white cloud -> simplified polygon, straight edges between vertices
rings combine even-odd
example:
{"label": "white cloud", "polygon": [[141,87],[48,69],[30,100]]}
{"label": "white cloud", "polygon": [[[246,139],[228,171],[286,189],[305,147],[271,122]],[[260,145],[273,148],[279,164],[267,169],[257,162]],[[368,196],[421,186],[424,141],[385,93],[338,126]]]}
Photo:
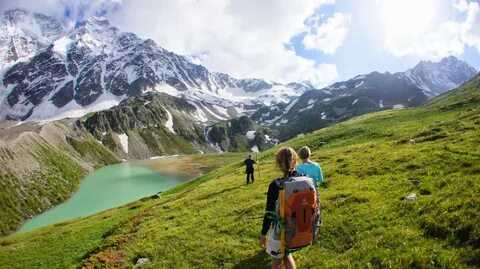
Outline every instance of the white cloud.
{"label": "white cloud", "polygon": [[[22,8],[33,12],[37,12],[58,18],[68,26],[74,27],[76,20],[80,20],[87,17],[97,15],[103,12],[110,12],[114,11],[121,6],[123,0],[44,0],[40,1],[34,0],[13,0],[9,1],[0,1],[0,12],[10,9],[18,8]],[[67,18],[66,14],[67,9],[69,14]]]}
{"label": "white cloud", "polygon": [[466,44],[472,46],[476,47],[480,53],[480,2],[471,2],[467,3],[466,1],[458,1],[460,2],[464,2],[466,7],[467,18],[466,18],[465,22],[461,24],[462,28],[462,33],[461,31],[462,38]]}
{"label": "white cloud", "polygon": [[333,54],[343,43],[348,33],[348,28],[351,19],[349,15],[341,13],[335,13],[334,15],[328,18],[326,22],[321,23],[321,17],[318,15],[313,16],[315,17],[309,19],[312,25],[303,40],[303,45],[308,49],[313,49],[321,51],[328,54]]}
{"label": "white cloud", "polygon": [[330,0],[304,0],[300,1],[282,0],[226,0],[222,1],[214,0],[181,0],[171,1],[163,0],[157,1],[137,0],[123,1],[122,7],[110,16],[113,24],[118,25],[120,29],[137,33],[146,38],[151,38],[163,47],[174,52],[187,55],[201,55],[202,63],[211,70],[225,72],[241,78],[248,77],[258,77],[283,82],[310,80],[317,86],[323,86],[333,81],[337,76],[336,66],[332,64],[317,64],[312,60],[303,58],[297,55],[285,46],[293,36],[303,31],[305,27],[304,22],[320,5],[334,2]]}
{"label": "white cloud", "polygon": [[65,19],[65,9],[68,8],[72,21],[65,21],[72,27],[75,19],[94,15],[103,10],[107,10],[107,17],[121,30],[135,33],[144,38],[150,38],[156,41],[160,46],[177,53],[189,56],[197,62],[201,63],[211,70],[228,73],[239,78],[253,77],[282,82],[310,80],[315,86],[321,87],[334,81],[338,76],[336,65],[329,63],[317,63],[313,60],[301,57],[288,47],[291,38],[305,30],[305,19],[311,17],[319,6],[334,3],[334,0],[304,0],[300,1],[282,0],[155,0],[47,0],[43,1],[23,0],[0,2],[0,10],[21,7]]}
{"label": "white cloud", "polygon": [[[462,19],[440,18],[438,13],[435,9],[438,2],[433,0],[424,0],[420,1],[412,0],[404,0],[395,2],[388,0],[378,1],[382,9],[385,25],[385,38],[384,43],[386,50],[398,57],[411,55],[429,59],[438,59],[450,55],[462,55],[466,46],[476,47],[480,53],[480,3],[475,1],[456,0],[451,3],[450,11],[455,14],[454,18],[460,18]],[[423,5],[419,7],[419,2]]]}

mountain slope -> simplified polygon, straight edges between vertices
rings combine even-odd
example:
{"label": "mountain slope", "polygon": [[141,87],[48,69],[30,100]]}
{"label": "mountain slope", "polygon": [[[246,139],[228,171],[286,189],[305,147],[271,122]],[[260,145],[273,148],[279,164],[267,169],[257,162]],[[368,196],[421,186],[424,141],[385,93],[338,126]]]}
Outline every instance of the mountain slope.
{"label": "mountain slope", "polygon": [[87,172],[104,165],[111,164],[120,161],[115,155],[99,143],[86,130],[77,127],[71,122],[56,122],[44,125],[28,124],[17,126],[1,126],[0,131],[0,198],[0,234],[5,234],[15,231],[24,220],[40,213],[66,200],[77,188],[81,180]]}
{"label": "mountain slope", "polygon": [[[288,104],[285,109],[280,109],[278,105],[259,110],[252,116],[255,120],[267,124],[272,124],[279,134],[279,139],[284,140],[290,138],[300,133],[309,132],[352,117],[374,111],[395,108],[415,107],[424,103],[430,98],[460,85],[471,78],[476,74],[476,70],[464,62],[452,56],[443,59],[437,63],[429,62],[421,62],[413,68],[406,71],[393,74],[374,72],[364,75],[359,75],[349,80],[335,83],[319,91],[308,91]],[[279,114],[274,113],[278,111],[283,111]]]}
{"label": "mountain slope", "polygon": [[276,139],[271,139],[271,131],[267,128],[260,126],[254,122],[247,116],[241,116],[243,117],[236,118],[226,121],[213,124],[205,129],[205,136],[209,144],[214,146],[217,150],[230,152],[235,151],[244,152],[255,151],[255,152],[267,149],[271,147],[277,143]]}
{"label": "mountain slope", "polygon": [[117,106],[107,110],[91,113],[77,122],[82,125],[103,144],[118,155],[128,159],[146,159],[154,156],[195,153],[214,150],[206,144],[202,125],[192,121],[197,112],[197,108],[185,100],[160,93],[148,93],[143,96],[126,99]]}
{"label": "mountain slope", "polygon": [[422,89],[426,95],[431,97],[439,95],[447,91],[457,87],[474,76],[477,72],[475,69],[464,62],[452,56],[444,58],[440,62],[422,61],[413,68],[408,70],[405,72],[397,73],[396,75],[401,78],[405,78],[415,85]]}
{"label": "mountain slope", "polygon": [[31,13],[22,9],[12,9],[4,12],[0,17],[0,70],[14,63],[22,60],[26,60],[34,55],[40,50],[45,48],[65,33],[64,27],[57,21],[45,15],[37,13]]}
{"label": "mountain slope", "polygon": [[[43,39],[39,34],[29,34],[28,27],[39,15],[21,11],[23,15],[17,19],[18,23],[13,24],[8,20],[0,21],[0,29],[7,28],[18,34],[20,40],[28,39],[28,43],[41,44],[25,49],[27,57],[13,61],[0,59],[0,64],[9,63],[2,72],[0,87],[0,119],[21,120],[40,120],[82,116],[89,112],[102,110],[114,106],[127,97],[138,96],[147,91],[162,92],[198,103],[202,102],[226,112],[217,115],[220,120],[231,118],[258,105],[285,102],[309,89],[313,89],[312,85],[295,83],[285,85],[258,79],[236,79],[226,74],[211,72],[201,65],[190,62],[188,58],[163,49],[150,39],[144,40],[132,33],[125,33],[110,24],[105,18],[91,17],[68,31],[61,29]],[[0,43],[0,52],[16,50],[9,40],[14,38],[7,34]],[[50,26],[61,25],[55,19],[43,16]],[[210,109],[200,105],[199,109]]]}
{"label": "mountain slope", "polygon": [[[480,160],[479,144],[480,124],[480,77],[476,77],[464,86],[421,107],[413,109],[385,111],[361,116],[284,143],[297,148],[306,144],[313,148],[313,158],[323,165],[328,182],[320,191],[324,222],[321,229],[320,240],[311,247],[295,254],[299,268],[475,268],[479,266],[480,218],[480,201],[477,194],[480,190],[480,173],[477,166]],[[187,185],[179,187],[161,196],[142,200],[123,207],[86,218],[59,224],[25,234],[14,235],[0,239],[0,268],[31,268],[40,263],[42,267],[59,268],[83,266],[87,268],[104,267],[114,268],[131,267],[141,258],[149,258],[148,268],[261,268],[268,267],[269,259],[257,244],[265,200],[265,192],[270,181],[279,176],[274,164],[275,148],[261,154],[261,176],[254,185],[244,185],[244,168],[238,163],[216,170]],[[416,194],[416,198],[405,198],[412,193]]]}

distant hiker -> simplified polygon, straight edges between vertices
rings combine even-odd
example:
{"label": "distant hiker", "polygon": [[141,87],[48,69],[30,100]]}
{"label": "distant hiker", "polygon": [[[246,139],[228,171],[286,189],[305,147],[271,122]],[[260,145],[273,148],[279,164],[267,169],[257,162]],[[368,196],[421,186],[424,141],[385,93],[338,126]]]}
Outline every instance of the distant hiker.
{"label": "distant hiker", "polygon": [[287,269],[295,269],[296,267],[292,252],[301,248],[312,244],[317,234],[319,222],[319,206],[316,193],[315,183],[311,178],[304,176],[299,176],[295,169],[298,157],[296,153],[293,149],[289,148],[281,148],[276,155],[276,162],[279,169],[282,173],[282,177],[271,182],[268,189],[266,207],[260,238],[260,245],[265,248],[268,254],[273,257],[272,264],[273,269],[281,268],[284,263]]}
{"label": "distant hiker", "polygon": [[257,163],[253,160],[251,155],[248,155],[248,157],[244,162],[244,163],[246,167],[246,180],[247,184],[249,184],[251,179],[251,181],[252,185],[254,182],[254,164],[256,164]]}
{"label": "distant hiker", "polygon": [[310,160],[311,152],[309,147],[307,146],[303,146],[298,152],[298,154],[301,160],[302,160],[302,164],[297,165],[296,169],[298,174],[307,176],[315,180],[315,183],[317,187],[324,182],[324,179],[322,170],[319,164],[315,162]]}

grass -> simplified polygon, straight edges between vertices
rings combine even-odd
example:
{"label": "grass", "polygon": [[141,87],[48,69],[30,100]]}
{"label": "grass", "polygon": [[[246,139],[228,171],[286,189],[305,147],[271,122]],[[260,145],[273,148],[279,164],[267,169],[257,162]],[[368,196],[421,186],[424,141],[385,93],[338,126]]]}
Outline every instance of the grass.
{"label": "grass", "polygon": [[92,139],[78,139],[71,137],[67,137],[68,142],[81,156],[83,160],[87,160],[96,164],[97,168],[107,165],[117,163],[121,161],[113,153],[109,151],[104,147],[96,141]]}
{"label": "grass", "polygon": [[61,151],[47,145],[39,144],[34,147],[34,153],[35,157],[40,163],[40,169],[29,174],[27,178],[20,178],[8,170],[0,172],[1,189],[0,194],[0,234],[5,234],[14,231],[23,221],[26,216],[36,215],[51,206],[66,200],[79,184],[80,180],[85,174],[83,169],[74,161],[68,156]]}
{"label": "grass", "polygon": [[208,154],[197,154],[173,156],[155,159],[139,161],[139,164],[147,166],[156,171],[164,173],[171,173],[186,179],[192,179],[218,168],[246,157],[247,153],[228,153],[218,154],[210,153]]}
{"label": "grass", "polygon": [[[4,235],[13,232],[22,224],[25,219],[38,214],[68,199],[72,193],[76,190],[87,171],[82,166],[77,159],[64,149],[55,147],[42,141],[31,144],[31,153],[34,160],[38,163],[38,167],[21,175],[7,167],[0,172],[0,234]],[[119,159],[99,143],[90,138],[82,139],[78,139],[71,137],[67,137],[67,141],[74,149],[83,160],[88,162],[98,168],[105,165],[119,162]],[[14,160],[13,155],[9,150],[4,149],[2,156],[10,160]]]}
{"label": "grass", "polygon": [[[460,89],[420,108],[379,112],[359,117],[283,143],[296,149],[309,144],[313,150],[313,159],[322,165],[328,182],[320,189],[323,221],[320,238],[314,245],[295,254],[299,268],[480,268],[480,199],[478,195],[480,191],[480,105],[478,79]],[[27,233],[0,238],[0,268],[131,268],[139,258],[146,257],[152,261],[143,268],[268,268],[269,258],[257,244],[268,184],[279,175],[272,159],[277,148],[264,152],[260,157],[261,167],[254,185],[244,185],[244,168],[237,161],[203,175],[193,182],[157,197],[141,200],[127,206],[58,226],[51,226]],[[417,200],[409,201],[403,198],[412,193],[417,194]]]}
{"label": "grass", "polygon": [[145,143],[150,151],[155,155],[175,154],[184,153],[191,154],[199,152],[193,147],[192,143],[185,138],[178,135],[172,134],[168,131],[162,128],[146,128],[132,131],[129,132],[134,132],[138,133]]}

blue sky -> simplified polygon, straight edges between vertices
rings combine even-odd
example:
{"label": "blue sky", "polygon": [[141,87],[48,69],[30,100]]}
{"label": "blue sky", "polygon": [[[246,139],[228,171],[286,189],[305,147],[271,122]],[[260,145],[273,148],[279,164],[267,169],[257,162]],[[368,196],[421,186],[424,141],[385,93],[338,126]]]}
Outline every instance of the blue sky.
{"label": "blue sky", "polygon": [[[480,70],[480,46],[465,45],[463,52],[459,53],[454,52],[441,55],[436,55],[433,53],[430,55],[412,53],[400,56],[392,53],[383,46],[382,34],[380,30],[382,22],[378,12],[371,12],[378,9],[376,2],[370,1],[343,0],[331,5],[326,5],[322,6],[315,11],[316,15],[320,14],[324,21],[336,13],[341,13],[350,14],[349,30],[344,40],[334,53],[326,53],[318,49],[307,49],[302,43],[305,33],[301,33],[293,37],[290,41],[290,45],[299,56],[314,60],[318,63],[327,62],[332,62],[336,64],[340,80],[350,78],[360,73],[367,73],[373,71],[385,71],[394,72],[403,71],[413,66],[422,60],[430,60],[435,61],[443,56],[453,55],[467,62],[478,70]],[[446,16],[452,9],[451,5],[455,1],[447,1],[439,0],[434,3],[440,6],[437,16],[439,21],[447,21],[452,18],[458,19],[459,21],[464,20],[466,15],[459,12],[454,12]],[[405,13],[405,19],[408,19],[408,13]],[[480,24],[475,26],[480,28]]]}
{"label": "blue sky", "polygon": [[95,15],[105,16],[122,31],[133,32],[143,38],[151,38],[164,48],[183,55],[193,56],[211,70],[228,73],[240,78],[255,77],[284,82],[309,80],[318,87],[323,87],[333,82],[350,78],[358,74],[376,71],[402,72],[423,60],[437,61],[446,56],[455,55],[480,70],[480,0],[268,0],[71,0],[13,0],[0,2],[0,10],[16,7],[22,7],[51,15],[63,20],[72,27],[79,21]]}

